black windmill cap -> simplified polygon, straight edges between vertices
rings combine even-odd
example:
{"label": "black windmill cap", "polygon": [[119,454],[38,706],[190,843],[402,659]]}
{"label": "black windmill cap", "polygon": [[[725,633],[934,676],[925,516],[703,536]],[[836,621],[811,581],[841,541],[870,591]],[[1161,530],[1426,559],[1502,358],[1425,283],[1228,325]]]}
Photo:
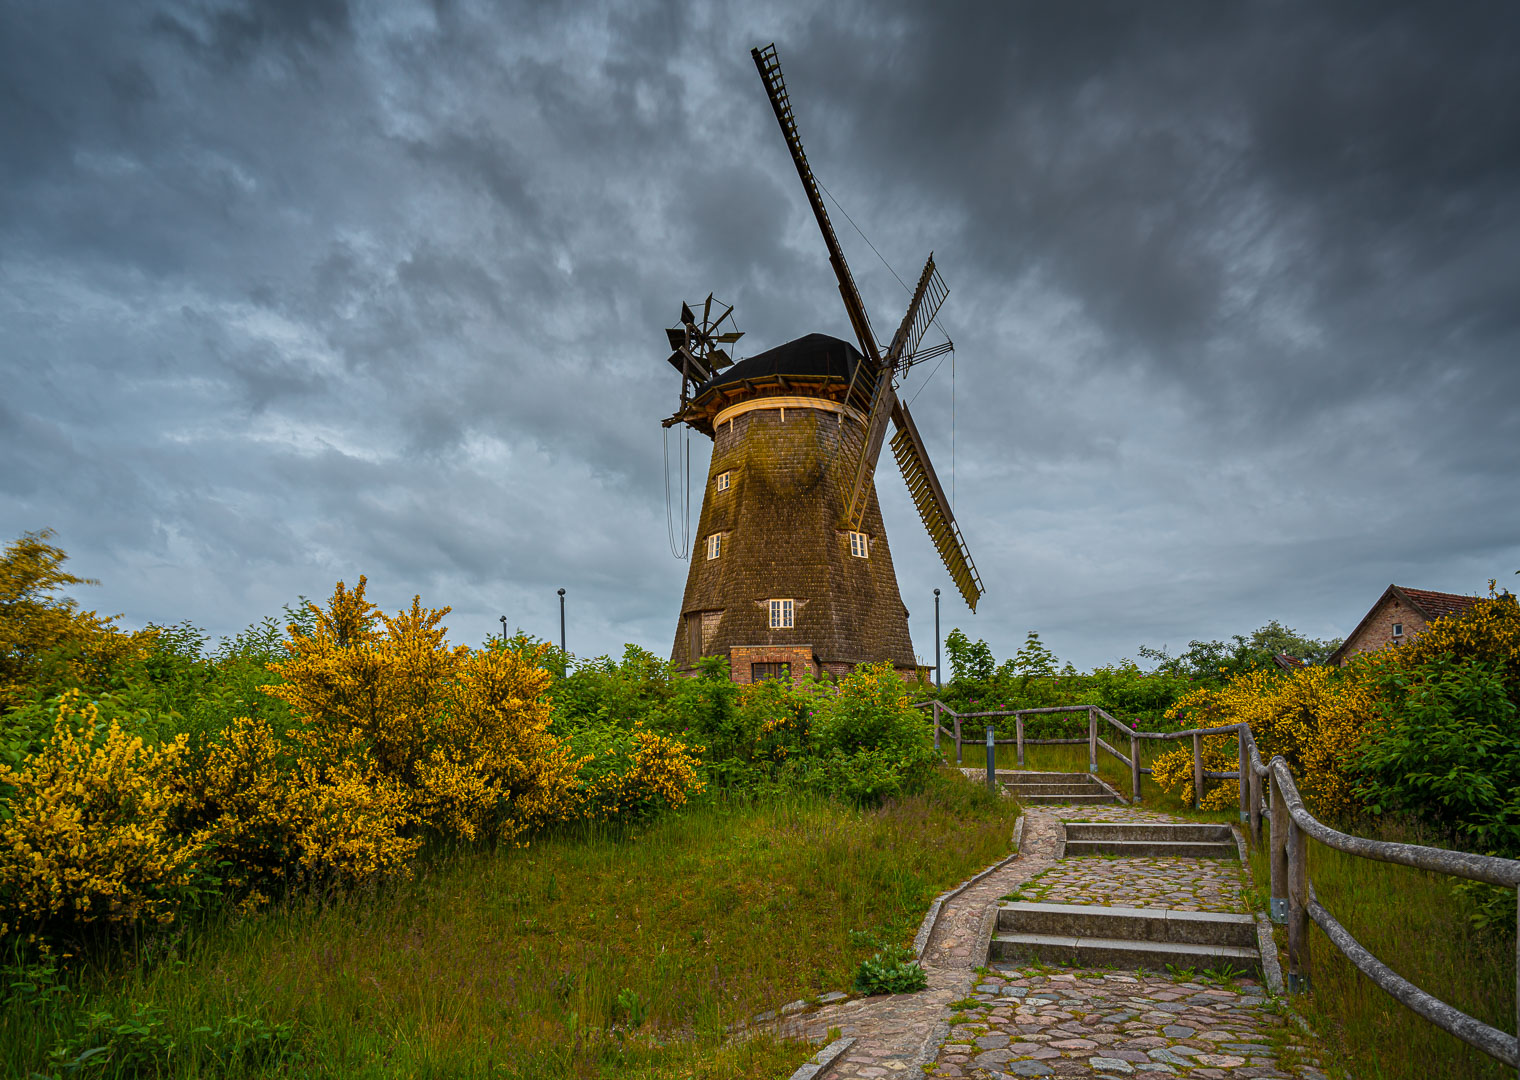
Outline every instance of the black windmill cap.
{"label": "black windmill cap", "polygon": [[699,396],[714,388],[753,380],[779,376],[818,379],[831,377],[849,381],[862,355],[853,344],[829,335],[814,333],[785,343],[739,362],[720,372],[696,391],[694,396]]}

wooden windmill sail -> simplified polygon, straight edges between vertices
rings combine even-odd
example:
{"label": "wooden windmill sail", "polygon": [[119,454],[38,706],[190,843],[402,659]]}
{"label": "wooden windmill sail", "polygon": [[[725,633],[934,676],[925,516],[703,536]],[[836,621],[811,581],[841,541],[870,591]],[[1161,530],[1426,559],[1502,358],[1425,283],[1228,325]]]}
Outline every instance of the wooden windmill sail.
{"label": "wooden windmill sail", "polygon": [[891,447],[926,529],[961,594],[974,611],[982,592],[981,583],[907,405],[896,396],[897,380],[910,366],[950,349],[949,342],[921,350],[921,340],[948,292],[930,255],[901,323],[884,353],[879,346],[798,137],[795,119],[773,46],[752,53],[823,237],[858,347],[826,335],[811,334],[735,364],[721,346],[737,341],[737,332],[721,330],[731,307],[714,319],[711,295],[700,319],[683,303],[681,326],[670,330],[671,362],[682,374],[681,407],[664,424],[684,423],[714,439],[714,449],[672,657],[687,666],[701,656],[726,655],[734,679],[843,671],[860,662],[888,660],[906,673],[916,664],[876,495],[874,475],[889,423],[895,430]]}

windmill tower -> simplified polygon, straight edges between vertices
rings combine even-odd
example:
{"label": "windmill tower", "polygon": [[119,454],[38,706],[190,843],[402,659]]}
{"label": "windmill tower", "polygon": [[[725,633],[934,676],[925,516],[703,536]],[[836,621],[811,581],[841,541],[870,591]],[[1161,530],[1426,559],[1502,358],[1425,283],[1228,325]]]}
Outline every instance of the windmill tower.
{"label": "windmill tower", "polygon": [[700,319],[683,303],[680,326],[667,331],[673,351],[668,361],[682,374],[680,408],[664,425],[685,424],[715,441],[671,659],[687,669],[701,656],[726,656],[733,680],[845,672],[860,662],[889,661],[907,676],[916,664],[873,479],[889,423],[896,429],[890,445],[923,522],[956,586],[974,612],[982,585],[908,408],[896,395],[897,381],[910,366],[949,351],[950,342],[920,350],[920,342],[948,292],[930,256],[887,351],[880,350],[802,148],[774,45],[752,52],[827,249],[857,344],[820,334],[806,335],[735,364],[724,349],[741,335],[723,327],[732,307],[713,318],[713,298],[709,295]]}

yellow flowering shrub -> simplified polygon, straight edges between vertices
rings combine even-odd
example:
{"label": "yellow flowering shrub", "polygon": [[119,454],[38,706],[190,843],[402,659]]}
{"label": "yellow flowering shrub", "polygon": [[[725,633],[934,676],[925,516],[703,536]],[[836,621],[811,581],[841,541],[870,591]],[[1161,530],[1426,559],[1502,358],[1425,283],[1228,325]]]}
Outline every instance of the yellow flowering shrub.
{"label": "yellow flowering shrub", "polygon": [[[1158,756],[1152,763],[1152,777],[1159,787],[1175,794],[1186,803],[1192,804],[1195,798],[1191,740],[1178,742],[1171,750]],[[1235,739],[1225,736],[1208,736],[1201,741],[1204,771],[1233,771],[1238,768],[1238,747]],[[1235,780],[1206,780],[1200,808],[1208,810],[1223,810],[1238,806],[1239,786]]]}
{"label": "yellow flowering shrub", "polygon": [[575,775],[581,761],[549,731],[550,708],[545,695],[551,676],[536,660],[515,650],[449,648],[441,621],[450,609],[426,610],[415,597],[410,610],[388,618],[366,601],[364,577],[351,593],[339,582],[325,612],[312,604],[316,625],[309,636],[292,627],[288,661],[270,665],[285,681],[264,689],[287,702],[298,725],[290,734],[302,757],[331,772],[350,759],[373,760],[376,775],[400,785],[418,819],[439,833],[464,839],[514,839],[532,828],[568,816],[574,807]]}
{"label": "yellow flowering shrub", "polygon": [[1478,599],[1472,607],[1461,613],[1437,619],[1409,645],[1390,651],[1404,667],[1413,667],[1449,652],[1463,659],[1473,659],[1501,664],[1508,682],[1513,684],[1520,679],[1520,607],[1513,596],[1506,593]]}
{"label": "yellow flowering shrub", "polygon": [[576,744],[590,751],[581,759],[576,794],[576,815],[591,820],[637,819],[683,805],[707,787],[701,775],[701,747],[689,746],[679,740],[644,729],[643,721],[635,721],[630,732],[623,729],[581,730]]}
{"label": "yellow flowering shrub", "polygon": [[[1363,732],[1376,713],[1376,696],[1366,672],[1379,660],[1369,657],[1362,665],[1346,671],[1315,665],[1284,672],[1258,668],[1242,673],[1218,689],[1198,689],[1179,699],[1166,715],[1200,728],[1249,723],[1264,760],[1280,753],[1290,764],[1301,792],[1323,812],[1335,816],[1353,808],[1353,757]],[[1228,760],[1218,770],[1227,772],[1237,766],[1233,737],[1205,739],[1205,755],[1217,754],[1216,760]],[[1191,746],[1184,746],[1163,757],[1187,759],[1187,790],[1191,792]],[[1154,763],[1167,775],[1176,777],[1180,769],[1172,760]]]}
{"label": "yellow flowering shrub", "polygon": [[806,753],[811,735],[812,718],[816,704],[815,696],[809,690],[792,686],[788,680],[766,679],[740,687],[737,702],[738,711],[753,715],[758,720],[754,754],[755,760],[779,764]]}
{"label": "yellow flowering shrub", "polygon": [[422,841],[405,833],[415,819],[406,790],[357,756],[326,764],[299,757],[289,745],[283,744],[266,721],[240,717],[208,752],[191,785],[197,817],[207,822],[203,835],[226,865],[225,881],[252,908],[295,876],[314,884],[352,886],[374,878],[405,872]]}
{"label": "yellow flowering shrub", "polygon": [[297,867],[306,880],[345,886],[394,874],[409,872],[411,859],[422,842],[402,832],[413,819],[407,791],[394,779],[381,775],[372,764],[350,758],[336,766],[320,767],[303,760],[291,781],[290,803],[297,851]]}
{"label": "yellow flowering shrub", "polygon": [[185,797],[176,777],[186,751],[186,735],[159,746],[148,746],[113,722],[102,729],[96,705],[81,705],[78,691],[63,695],[49,741],[18,769],[0,764],[0,784],[7,792],[6,816],[0,822],[0,932],[39,933],[59,924],[128,923],[144,920],[171,922],[178,901],[196,877],[205,842],[199,834],[184,835],[174,827]]}

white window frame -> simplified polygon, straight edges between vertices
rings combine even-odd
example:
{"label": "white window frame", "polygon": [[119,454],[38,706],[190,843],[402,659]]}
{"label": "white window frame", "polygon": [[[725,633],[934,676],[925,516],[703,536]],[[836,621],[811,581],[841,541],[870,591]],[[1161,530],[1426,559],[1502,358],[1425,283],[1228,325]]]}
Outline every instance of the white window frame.
{"label": "white window frame", "polygon": [[725,471],[717,476],[715,483],[716,491],[720,492],[728,490],[731,485],[731,471]]}
{"label": "white window frame", "polygon": [[788,597],[783,599],[770,599],[769,604],[769,624],[771,629],[794,628],[794,601]]}
{"label": "white window frame", "polygon": [[868,558],[870,547],[869,537],[864,532],[850,531],[849,535],[851,555],[855,557]]}
{"label": "white window frame", "polygon": [[706,556],[708,560],[714,560],[719,558],[721,554],[722,542],[722,533],[718,532],[708,535],[706,542]]}
{"label": "white window frame", "polygon": [[1404,625],[1401,623],[1394,623],[1392,627],[1392,635],[1395,637],[1402,637],[1404,632]]}

